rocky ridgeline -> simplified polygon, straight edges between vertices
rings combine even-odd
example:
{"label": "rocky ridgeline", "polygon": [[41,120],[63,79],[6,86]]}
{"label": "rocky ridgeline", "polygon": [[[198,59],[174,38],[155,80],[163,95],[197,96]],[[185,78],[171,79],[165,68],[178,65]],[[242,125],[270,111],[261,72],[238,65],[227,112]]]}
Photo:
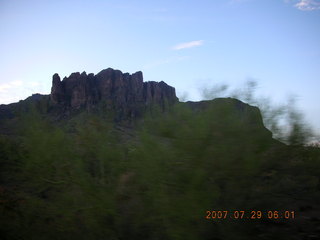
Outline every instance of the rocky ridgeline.
{"label": "rocky ridgeline", "polygon": [[164,82],[143,82],[143,75],[140,71],[133,74],[123,73],[121,71],[108,68],[95,75],[91,73],[89,74],[76,72],[65,78],[62,81],[57,73],[53,75],[51,94],[47,95],[34,94],[26,99],[18,102],[7,105],[0,105],[0,133],[1,127],[7,119],[14,119],[23,113],[29,112],[32,106],[43,115],[55,120],[69,119],[84,111],[92,113],[108,113],[105,115],[118,122],[130,122],[141,117],[150,109],[155,109],[166,111],[169,106],[177,103],[191,109],[196,115],[208,112],[217,118],[225,117],[226,114],[246,128],[250,128],[254,131],[262,130],[269,139],[272,133],[265,129],[259,109],[232,98],[224,98],[207,101],[179,103],[175,93],[175,89]]}
{"label": "rocky ridgeline", "polygon": [[155,104],[164,109],[166,105],[170,105],[179,101],[175,93],[175,89],[164,82],[143,82],[143,76],[141,71],[137,72],[131,75],[128,73],[122,73],[121,71],[108,68],[95,75],[91,73],[89,74],[76,72],[71,74],[69,77],[65,77],[62,81],[57,73],[53,75],[52,87],[50,96],[51,104],[57,108],[67,110],[74,110],[83,108],[92,109],[100,103],[104,104],[107,109],[115,111],[118,117],[123,118],[130,117],[134,117],[141,114],[147,107]]}

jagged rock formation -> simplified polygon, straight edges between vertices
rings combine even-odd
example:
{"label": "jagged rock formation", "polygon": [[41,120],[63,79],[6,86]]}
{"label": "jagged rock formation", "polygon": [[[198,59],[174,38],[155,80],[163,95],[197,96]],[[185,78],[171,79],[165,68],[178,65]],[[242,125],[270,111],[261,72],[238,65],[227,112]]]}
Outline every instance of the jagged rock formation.
{"label": "jagged rock formation", "polygon": [[8,105],[0,105],[0,125],[4,125],[6,120],[14,119],[22,113],[28,113],[31,105],[40,113],[49,118],[55,120],[71,119],[79,113],[86,111],[93,113],[107,113],[105,116],[109,117],[119,123],[123,123],[140,118],[149,109],[159,108],[164,112],[170,105],[177,104],[181,104],[193,110],[196,115],[206,114],[208,111],[218,119],[227,115],[240,124],[242,128],[255,132],[260,132],[265,138],[271,138],[271,132],[264,127],[260,111],[258,108],[249,105],[235,99],[227,98],[216,99],[209,101],[179,103],[175,93],[175,89],[163,82],[143,82],[143,75],[140,71],[133,74],[123,73],[121,71],[108,68],[95,75],[91,73],[89,74],[76,72],[65,78],[62,81],[57,73],[53,75],[51,93],[50,95],[45,95],[35,94],[28,98],[22,101]]}
{"label": "jagged rock formation", "polygon": [[78,73],[80,72],[72,73],[69,77],[65,77],[62,81],[57,73],[53,75],[51,94],[50,98],[53,106],[69,110],[74,110],[82,108],[90,109],[95,107],[98,103],[103,103],[107,109],[115,111],[120,118],[133,117],[140,114],[146,107],[155,104],[159,105],[164,109],[167,104],[171,105],[179,101],[175,93],[175,89],[164,82],[143,82],[143,76],[141,71],[137,72],[131,75],[128,73],[122,73],[121,71],[108,68],[95,75],[91,73],[87,75],[86,72]]}

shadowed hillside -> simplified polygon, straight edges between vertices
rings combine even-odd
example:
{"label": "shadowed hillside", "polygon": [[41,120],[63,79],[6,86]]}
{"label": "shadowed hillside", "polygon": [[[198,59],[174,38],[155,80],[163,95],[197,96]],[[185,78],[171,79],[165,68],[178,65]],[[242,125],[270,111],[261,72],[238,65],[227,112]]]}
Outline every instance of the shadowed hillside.
{"label": "shadowed hillside", "polygon": [[319,237],[320,209],[318,204],[320,200],[320,149],[315,147],[307,147],[302,144],[285,144],[272,138],[272,133],[264,127],[260,109],[233,98],[219,98],[208,101],[182,103],[177,101],[174,89],[164,83],[143,82],[141,73],[131,75],[107,68],[96,75],[74,74],[61,81],[58,75],[54,75],[51,96],[35,95],[21,102],[0,107],[1,118],[0,159],[0,239],[217,239],[315,239]]}

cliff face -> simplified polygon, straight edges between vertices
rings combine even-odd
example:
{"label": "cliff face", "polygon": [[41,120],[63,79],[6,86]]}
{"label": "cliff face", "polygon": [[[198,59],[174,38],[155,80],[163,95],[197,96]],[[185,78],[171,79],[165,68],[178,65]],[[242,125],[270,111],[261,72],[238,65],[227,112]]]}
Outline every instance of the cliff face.
{"label": "cliff face", "polygon": [[50,98],[52,106],[68,110],[74,110],[82,108],[90,109],[95,107],[99,103],[103,103],[107,109],[116,111],[119,118],[134,117],[140,114],[145,108],[154,104],[159,105],[163,110],[168,103],[170,105],[178,102],[174,88],[163,82],[143,82],[143,76],[141,71],[137,72],[131,75],[128,73],[122,73],[121,71],[108,68],[95,75],[91,73],[87,75],[85,72],[81,73],[72,73],[69,77],[65,77],[62,82],[58,74],[53,74],[52,86]]}
{"label": "cliff face", "polygon": [[31,105],[40,113],[52,119],[58,120],[67,119],[83,111],[88,111],[94,113],[100,112],[107,113],[107,116],[118,122],[137,119],[143,116],[143,113],[154,106],[162,111],[166,111],[169,106],[177,103],[193,110],[196,115],[206,114],[208,113],[218,119],[223,119],[228,117],[241,125],[241,128],[257,131],[267,138],[271,138],[271,132],[265,129],[259,109],[235,99],[226,98],[216,99],[208,101],[179,103],[175,93],[175,89],[163,82],[143,82],[143,77],[142,72],[138,72],[131,74],[108,68],[95,75],[76,72],[61,80],[58,74],[53,74],[51,94],[47,95],[36,94],[22,101],[8,105],[0,105],[0,127],[5,121],[14,119],[22,113],[26,113],[31,110]]}

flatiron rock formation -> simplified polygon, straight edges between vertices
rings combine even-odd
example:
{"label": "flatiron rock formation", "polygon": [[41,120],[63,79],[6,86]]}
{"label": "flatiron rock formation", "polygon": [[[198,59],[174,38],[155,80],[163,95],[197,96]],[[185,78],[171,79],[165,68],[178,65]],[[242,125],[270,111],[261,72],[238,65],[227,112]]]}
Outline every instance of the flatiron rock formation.
{"label": "flatiron rock formation", "polygon": [[69,77],[65,77],[62,81],[57,73],[53,75],[52,85],[50,98],[52,107],[70,111],[84,108],[91,109],[100,104],[104,105],[109,110],[113,110],[116,114],[118,118],[134,117],[141,114],[148,106],[159,105],[163,110],[167,105],[171,105],[179,101],[175,93],[175,89],[164,82],[143,82],[143,76],[141,71],[135,73],[131,75],[128,73],[122,73],[121,71],[108,68],[95,75],[91,73],[89,74],[76,72],[71,74]]}

